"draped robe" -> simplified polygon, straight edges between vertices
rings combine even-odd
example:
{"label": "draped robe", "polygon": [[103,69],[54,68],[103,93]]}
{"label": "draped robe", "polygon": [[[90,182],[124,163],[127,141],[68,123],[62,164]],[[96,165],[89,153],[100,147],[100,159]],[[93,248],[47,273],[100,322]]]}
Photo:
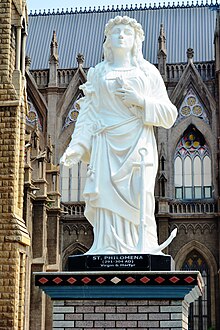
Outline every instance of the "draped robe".
{"label": "draped robe", "polygon": [[[137,244],[140,219],[140,169],[133,164],[140,161],[139,149],[143,147],[148,150],[147,161],[154,164],[147,168],[147,183],[145,189],[146,204],[145,231],[145,253],[151,253],[158,246],[156,222],[154,216],[155,203],[154,198],[154,187],[158,164],[157,147],[154,134],[154,126],[169,128],[173,125],[177,115],[177,110],[168,97],[165,86],[158,70],[150,62],[144,61],[143,68],[133,67],[127,70],[111,70],[106,62],[99,63],[96,67],[89,70],[86,83],[80,87],[86,96],[79,100],[80,110],[75,129],[70,144],[68,148],[74,150],[75,145],[81,145],[84,150],[82,160],[89,164],[84,192],[84,196],[86,204],[85,215],[94,228],[94,242],[91,248],[87,253],[96,254],[130,253],[130,249],[125,246],[133,247]],[[114,94],[117,88],[129,86],[144,98],[144,108],[136,106],[126,106],[123,102],[121,97]]]}

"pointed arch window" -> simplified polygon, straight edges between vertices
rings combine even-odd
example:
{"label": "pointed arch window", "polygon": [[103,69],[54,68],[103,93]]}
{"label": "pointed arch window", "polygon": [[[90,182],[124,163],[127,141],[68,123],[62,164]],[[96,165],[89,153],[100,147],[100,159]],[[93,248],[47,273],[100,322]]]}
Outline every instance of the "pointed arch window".
{"label": "pointed arch window", "polygon": [[187,256],[184,262],[181,270],[187,271],[192,270],[197,270],[201,273],[205,286],[203,295],[195,302],[190,304],[189,313],[189,330],[205,330],[211,326],[211,304],[210,281],[210,275],[209,268],[205,260],[200,253],[193,249]]}
{"label": "pointed arch window", "polygon": [[175,194],[175,198],[180,199],[204,199],[212,198],[212,186],[211,163],[211,157],[209,149],[203,136],[199,131],[194,125],[190,125],[184,133],[177,145],[174,158],[174,174]]}

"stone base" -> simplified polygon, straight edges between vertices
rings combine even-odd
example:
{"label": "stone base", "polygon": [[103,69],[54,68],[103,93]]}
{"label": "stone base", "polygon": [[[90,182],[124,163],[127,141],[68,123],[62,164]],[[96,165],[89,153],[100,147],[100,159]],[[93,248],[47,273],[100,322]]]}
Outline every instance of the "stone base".
{"label": "stone base", "polygon": [[188,330],[188,306],[202,294],[204,284],[199,271],[177,271],[173,272],[163,271],[154,272],[150,271],[135,272],[131,271],[98,271],[82,272],[75,272],[35,273],[35,284],[41,288],[53,301],[54,306],[53,311],[53,329],[62,330],[79,329],[83,330],[92,329],[132,329],[130,328],[151,330],[158,329]]}
{"label": "stone base", "polygon": [[138,272],[128,271],[89,271],[83,272],[75,272],[35,273],[35,282],[53,301],[54,306],[53,311],[53,329],[61,330],[79,329],[83,330],[90,329],[140,329],[152,330],[157,329],[163,329],[188,330],[188,308],[189,304],[197,299],[202,293],[204,285],[199,271],[147,271]]}
{"label": "stone base", "polygon": [[161,255],[139,254],[112,254],[110,255],[73,255],[68,258],[68,270],[71,271],[122,271],[128,270],[135,271],[170,271],[175,269],[174,262],[171,256],[167,255]]}

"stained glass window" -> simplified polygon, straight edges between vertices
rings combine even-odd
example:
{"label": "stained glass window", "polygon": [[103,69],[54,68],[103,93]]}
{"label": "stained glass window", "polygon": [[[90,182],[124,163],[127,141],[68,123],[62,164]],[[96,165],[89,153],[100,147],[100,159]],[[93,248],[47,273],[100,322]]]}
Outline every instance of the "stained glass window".
{"label": "stained glass window", "polygon": [[199,131],[194,125],[190,125],[187,129],[183,134],[177,145],[174,158],[174,172],[175,194],[175,198],[180,199],[197,199],[212,198],[212,186],[211,163],[211,158],[209,149],[203,136]]}
{"label": "stained glass window", "polygon": [[194,249],[186,258],[182,266],[182,270],[196,270],[200,271],[201,275],[202,275],[205,286],[203,295],[195,302],[190,304],[189,313],[189,330],[207,330],[210,325],[211,321],[210,290],[210,282],[209,269],[207,264],[204,258]]}

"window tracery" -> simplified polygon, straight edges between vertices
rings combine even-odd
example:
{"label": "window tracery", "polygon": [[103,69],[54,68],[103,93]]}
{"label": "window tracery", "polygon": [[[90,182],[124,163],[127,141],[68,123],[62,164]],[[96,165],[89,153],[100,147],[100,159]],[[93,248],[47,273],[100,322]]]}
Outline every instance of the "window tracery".
{"label": "window tracery", "polygon": [[81,92],[73,103],[73,105],[72,105],[70,110],[69,111],[64,123],[63,128],[64,129],[68,127],[71,123],[75,123],[77,120],[80,109],[80,106],[78,102],[77,102],[82,96]]}
{"label": "window tracery", "polygon": [[212,198],[212,188],[211,165],[211,157],[209,149],[203,136],[196,128],[194,125],[190,125],[184,133],[182,137],[177,145],[174,157],[174,174],[175,194],[175,198],[180,199],[195,199]]}
{"label": "window tracery", "polygon": [[202,104],[199,99],[195,93],[192,89],[190,89],[187,94],[182,103],[180,107],[179,114],[175,124],[176,125],[182,120],[190,116],[194,116],[199,118],[206,122],[208,124],[209,124],[209,120],[207,116],[206,112]]}
{"label": "window tracery", "polygon": [[37,124],[40,131],[44,130],[43,129],[43,121],[41,117],[38,113],[35,107],[30,99],[28,97],[28,106],[29,110],[27,115],[26,118],[26,123],[34,127]]}

